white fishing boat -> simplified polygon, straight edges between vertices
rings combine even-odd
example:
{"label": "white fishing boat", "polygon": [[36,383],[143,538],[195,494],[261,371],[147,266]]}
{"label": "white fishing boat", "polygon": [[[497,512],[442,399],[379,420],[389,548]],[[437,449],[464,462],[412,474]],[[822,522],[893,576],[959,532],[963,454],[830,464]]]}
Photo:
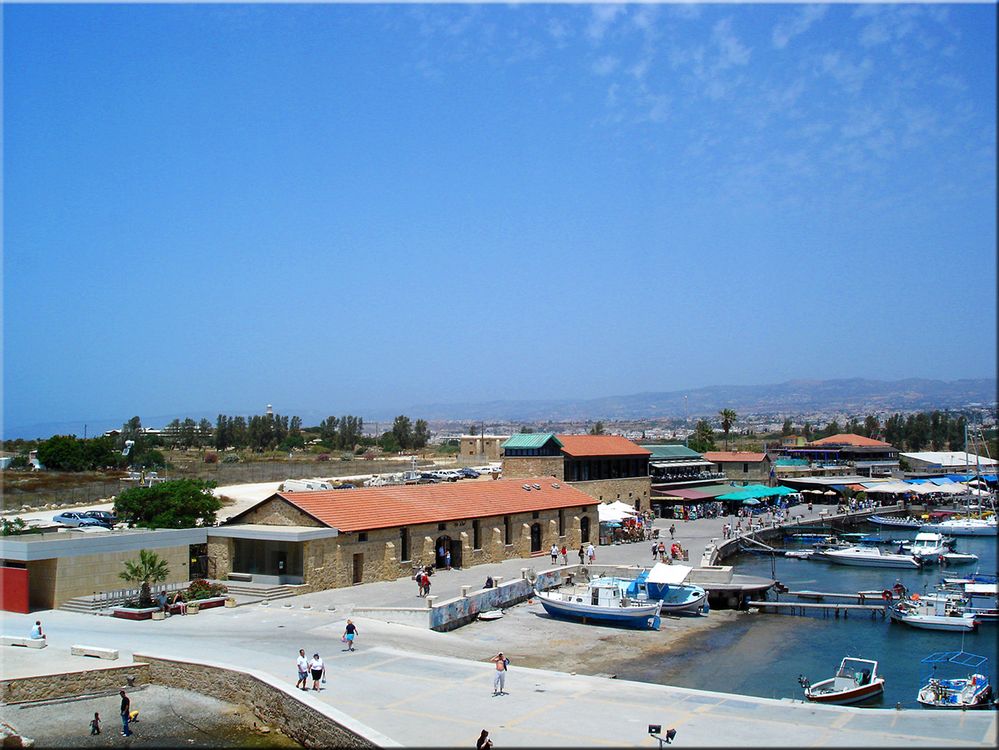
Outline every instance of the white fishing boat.
{"label": "white fishing boat", "polygon": [[934,598],[924,603],[915,598],[901,600],[889,608],[889,616],[892,621],[899,622],[920,629],[968,632],[975,629],[978,624],[974,614],[965,612],[949,598]]}
{"label": "white fishing boat", "polygon": [[784,552],[784,556],[787,557],[801,559],[807,559],[811,557],[815,554],[815,550],[788,550]]}
{"label": "white fishing boat", "polygon": [[610,577],[597,578],[590,582],[591,586],[612,583],[618,586],[624,596],[637,600],[660,601],[662,605],[661,611],[673,614],[689,614],[698,613],[705,609],[707,593],[702,587],[685,583],[693,567],[677,564],[657,563],[651,570],[643,570],[633,579]]}
{"label": "white fishing boat", "polygon": [[632,627],[658,629],[661,601],[651,602],[647,599],[633,599],[623,594],[618,584],[610,582],[603,584],[594,582],[587,586],[578,585],[565,589],[548,590],[543,592],[535,590],[535,594],[546,611],[552,616],[577,620],[628,625]]}
{"label": "white fishing boat", "polygon": [[930,531],[944,533],[956,536],[984,536],[997,534],[997,528],[996,517],[993,515],[986,519],[970,517],[966,518],[953,518],[935,523],[925,524],[920,527],[920,531]]}
{"label": "white fishing boat", "polygon": [[942,556],[944,564],[951,565],[970,564],[978,561],[979,557],[972,553],[945,552]]}
{"label": "white fishing boat", "polygon": [[843,549],[830,549],[822,551],[816,551],[812,558],[843,565],[918,569],[920,565],[919,561],[911,555],[884,552],[876,547],[853,546]]}
{"label": "white fishing boat", "polygon": [[804,677],[799,675],[799,684],[803,687],[805,696],[809,701],[837,705],[851,704],[870,700],[883,694],[885,679],[877,673],[878,664],[876,661],[858,658],[846,657],[842,661],[834,677],[812,684]]}
{"label": "white fishing boat", "polygon": [[944,553],[948,551],[945,545],[945,539],[942,534],[933,532],[924,532],[922,531],[917,534],[910,547],[909,552],[923,563],[936,563]]}
{"label": "white fishing boat", "polygon": [[[937,652],[921,660],[921,663],[930,667],[930,673],[917,695],[917,701],[924,706],[938,708],[977,709],[991,707],[992,696],[993,692],[984,666],[988,661],[987,657],[960,651],[958,652]],[[947,671],[961,673],[962,677],[945,677]]]}

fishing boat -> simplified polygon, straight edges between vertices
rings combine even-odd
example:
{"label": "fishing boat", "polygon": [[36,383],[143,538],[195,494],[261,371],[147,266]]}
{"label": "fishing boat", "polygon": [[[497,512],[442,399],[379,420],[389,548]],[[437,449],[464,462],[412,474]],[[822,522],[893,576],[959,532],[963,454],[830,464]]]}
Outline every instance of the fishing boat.
{"label": "fishing boat", "polygon": [[923,563],[932,562],[937,562],[942,555],[948,551],[945,545],[945,539],[943,535],[939,533],[920,531],[916,536],[910,547],[909,552]]}
{"label": "fishing boat", "polygon": [[691,614],[701,612],[705,607],[707,592],[702,587],[685,583],[693,567],[677,564],[657,563],[651,570],[643,570],[634,579],[607,577],[597,578],[590,582],[590,586],[611,583],[616,584],[626,597],[640,601],[644,599],[662,602],[661,612],[673,614]]}
{"label": "fishing boat", "polygon": [[968,564],[976,562],[979,560],[978,556],[972,553],[961,553],[952,551],[945,553],[941,556],[944,564],[953,565]]}
{"label": "fishing boat", "polygon": [[813,702],[840,705],[852,704],[870,700],[883,694],[885,679],[877,673],[878,661],[848,657],[844,657],[834,677],[812,684],[803,676],[799,675],[799,683],[803,688],[806,699]]}
{"label": "fishing boat", "polygon": [[618,584],[612,582],[600,583],[595,581],[588,585],[577,585],[570,588],[545,591],[535,591],[535,595],[548,613],[554,617],[617,624],[640,628],[658,629],[660,622],[659,614],[662,605],[661,601],[651,602],[647,599],[633,599],[623,594]]}
{"label": "fishing boat", "polygon": [[964,518],[953,518],[935,523],[925,524],[920,527],[920,531],[933,531],[958,536],[979,536],[990,535],[995,536],[997,532],[997,526],[996,517],[993,515],[986,519],[970,517]]}
{"label": "fishing boat", "polygon": [[889,607],[889,616],[892,621],[899,622],[919,629],[968,632],[974,630],[979,625],[973,613],[966,612],[949,598],[934,597],[923,603],[916,599],[917,595],[912,598],[906,598]]}
{"label": "fishing boat", "polygon": [[842,549],[830,549],[818,551],[811,557],[836,564],[860,566],[904,568],[916,569],[920,568],[920,562],[911,555],[882,552],[878,547],[870,547],[855,546]]}
{"label": "fishing boat", "polygon": [[919,529],[923,524],[920,520],[906,517],[888,516],[872,515],[867,520],[872,523],[879,525],[903,528]]}
{"label": "fishing boat", "polygon": [[[990,708],[993,692],[984,666],[988,661],[987,657],[960,651],[958,652],[936,652],[920,661],[930,667],[929,677],[917,693],[917,702],[926,707],[969,709]],[[946,678],[944,672],[955,672],[960,671],[964,676]]]}

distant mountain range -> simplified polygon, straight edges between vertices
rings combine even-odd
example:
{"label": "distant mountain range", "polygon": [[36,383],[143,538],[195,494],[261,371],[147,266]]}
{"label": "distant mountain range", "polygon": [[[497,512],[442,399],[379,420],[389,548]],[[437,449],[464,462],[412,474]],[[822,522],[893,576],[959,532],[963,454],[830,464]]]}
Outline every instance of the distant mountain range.
{"label": "distant mountain range", "polygon": [[460,403],[439,403],[415,405],[403,413],[430,420],[557,421],[596,419],[611,420],[706,415],[728,407],[739,413],[867,412],[871,411],[941,409],[996,403],[996,378],[970,379],[947,381],[914,378],[892,381],[852,378],[828,380],[792,380],[777,384],[744,386],[707,386],[696,389],[645,393],[580,400],[495,401]]}
{"label": "distant mountain range", "polygon": [[[536,400],[498,400],[479,402],[418,404],[406,406],[369,409],[351,408],[324,411],[317,409],[276,409],[283,414],[300,416],[306,426],[316,425],[329,414],[355,413],[363,417],[367,426],[379,421],[388,429],[393,418],[400,414],[430,421],[518,421],[522,422],[644,419],[712,415],[727,407],[742,415],[754,413],[777,414],[803,414],[813,412],[841,412],[863,414],[879,411],[926,410],[964,407],[975,404],[985,406],[996,403],[997,379],[989,378],[946,381],[913,378],[893,381],[853,378],[829,380],[792,380],[777,384],[745,386],[707,386],[695,389],[645,393],[589,399]],[[80,422],[50,422],[9,428],[5,437],[47,437],[54,434],[83,434],[84,424]],[[214,425],[217,412],[142,416],[143,424],[154,427],[163,427],[175,418],[208,419]],[[86,420],[90,437],[121,425],[129,416]],[[248,410],[243,415],[259,413]]]}

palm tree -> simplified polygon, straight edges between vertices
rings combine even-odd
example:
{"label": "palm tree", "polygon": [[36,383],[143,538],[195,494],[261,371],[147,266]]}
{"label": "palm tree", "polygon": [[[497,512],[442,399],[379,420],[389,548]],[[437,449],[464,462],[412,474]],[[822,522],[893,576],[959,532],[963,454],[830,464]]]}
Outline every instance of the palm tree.
{"label": "palm tree", "polygon": [[138,561],[124,561],[125,570],[119,573],[119,577],[128,582],[140,584],[140,590],[139,607],[145,607],[153,606],[149,585],[165,581],[169,574],[169,568],[167,562],[159,557],[155,552],[140,549]]}
{"label": "palm tree", "polygon": [[732,409],[724,409],[719,412],[719,416],[721,417],[721,424],[725,438],[725,449],[728,450],[728,437],[731,427],[737,420],[737,415]]}

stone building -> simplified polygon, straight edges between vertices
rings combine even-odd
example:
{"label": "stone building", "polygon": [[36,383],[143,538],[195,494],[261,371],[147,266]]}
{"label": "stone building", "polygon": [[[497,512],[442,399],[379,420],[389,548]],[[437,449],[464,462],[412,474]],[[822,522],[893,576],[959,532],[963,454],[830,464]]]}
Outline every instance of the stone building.
{"label": "stone building", "polygon": [[710,451],[703,454],[704,459],[715,465],[718,471],[723,473],[727,479],[747,483],[768,483],[771,478],[771,460],[766,453],[745,451]]}
{"label": "stone building", "polygon": [[649,471],[650,451],[620,436],[608,435],[556,435],[551,433],[514,434],[503,446],[502,472],[504,477],[555,477],[584,492],[599,502],[625,501],[640,511],[648,509],[651,490]]}
{"label": "stone building", "polygon": [[[453,568],[545,554],[553,543],[576,549],[582,543],[598,541],[596,504],[590,496],[552,477],[526,482],[522,479],[404,486],[393,486],[334,491],[278,493],[231,519],[222,529],[252,531],[255,535],[208,537],[208,556],[217,569],[251,576],[254,581],[304,584],[314,591],[409,576],[414,566],[425,564],[444,565],[443,552],[450,551]],[[275,538],[282,527],[302,536],[299,540]],[[308,532],[326,532],[321,537],[307,538]]]}
{"label": "stone building", "polygon": [[459,462],[466,465],[500,460],[502,452],[502,445],[510,436],[484,435],[461,435],[459,442]]}

